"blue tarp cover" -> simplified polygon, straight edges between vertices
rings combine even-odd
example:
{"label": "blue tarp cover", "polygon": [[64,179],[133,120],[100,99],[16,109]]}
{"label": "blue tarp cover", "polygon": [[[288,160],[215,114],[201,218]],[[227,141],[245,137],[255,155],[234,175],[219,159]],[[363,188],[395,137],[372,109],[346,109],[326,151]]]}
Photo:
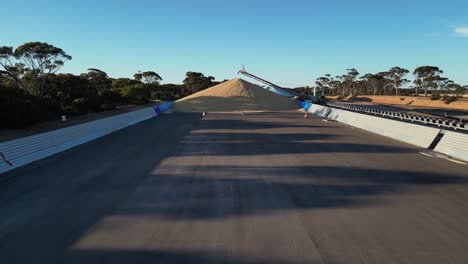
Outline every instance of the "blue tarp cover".
{"label": "blue tarp cover", "polygon": [[168,102],[161,104],[153,107],[156,112],[157,116],[158,115],[167,111],[171,109],[174,103],[175,102]]}
{"label": "blue tarp cover", "polygon": [[312,103],[311,102],[307,102],[299,100],[296,100],[296,101],[300,107],[307,111],[309,110],[312,105]]}

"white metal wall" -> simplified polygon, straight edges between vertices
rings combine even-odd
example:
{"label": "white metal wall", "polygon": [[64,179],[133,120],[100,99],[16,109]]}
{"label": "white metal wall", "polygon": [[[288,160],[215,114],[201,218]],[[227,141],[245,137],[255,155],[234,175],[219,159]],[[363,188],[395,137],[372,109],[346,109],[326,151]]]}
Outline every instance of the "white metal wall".
{"label": "white metal wall", "polygon": [[71,148],[90,141],[116,131],[156,116],[156,112],[153,107],[143,109],[102,119],[56,130],[35,135],[14,140],[0,143],[0,151],[8,161],[12,163],[12,167],[0,158],[0,173],[2,173],[35,161]]}
{"label": "white metal wall", "polygon": [[435,151],[457,158],[463,160],[468,161],[468,134],[464,134],[450,131],[447,131],[437,146],[436,145]]}
{"label": "white metal wall", "polygon": [[440,129],[429,127],[393,120],[367,115],[357,113],[323,106],[313,105],[309,111],[323,117],[328,116],[328,118],[334,120],[353,126],[378,134],[421,147],[428,148],[440,131]]}
{"label": "white metal wall", "polygon": [[378,117],[366,115],[338,109],[332,109],[329,118],[369,131],[378,134],[398,140],[424,148],[428,148],[439,133],[440,129],[414,124]]}
{"label": "white metal wall", "polygon": [[319,116],[326,117],[331,109],[331,108],[315,104],[311,104],[313,105],[309,108],[309,112],[313,113],[314,114]]}

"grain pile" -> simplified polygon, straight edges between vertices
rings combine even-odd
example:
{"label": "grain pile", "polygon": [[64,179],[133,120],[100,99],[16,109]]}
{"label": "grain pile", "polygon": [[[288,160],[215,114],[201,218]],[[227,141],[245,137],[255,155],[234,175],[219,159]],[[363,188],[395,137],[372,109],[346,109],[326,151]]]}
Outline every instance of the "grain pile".
{"label": "grain pile", "polygon": [[243,111],[257,111],[280,110],[290,110],[299,109],[295,101],[286,97],[274,93],[241,79],[234,79],[180,99],[174,105],[173,110],[180,112],[220,112]]}

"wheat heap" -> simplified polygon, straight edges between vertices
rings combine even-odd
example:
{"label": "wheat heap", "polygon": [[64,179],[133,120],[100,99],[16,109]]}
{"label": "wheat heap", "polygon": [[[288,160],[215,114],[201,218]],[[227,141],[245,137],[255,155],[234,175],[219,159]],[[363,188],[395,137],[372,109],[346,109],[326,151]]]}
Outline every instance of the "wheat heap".
{"label": "wheat heap", "polygon": [[286,110],[293,110],[298,108],[296,102],[291,99],[266,90],[257,85],[253,84],[241,79],[233,79],[178,100],[174,105],[174,110],[180,112],[221,112],[244,111],[263,111]]}

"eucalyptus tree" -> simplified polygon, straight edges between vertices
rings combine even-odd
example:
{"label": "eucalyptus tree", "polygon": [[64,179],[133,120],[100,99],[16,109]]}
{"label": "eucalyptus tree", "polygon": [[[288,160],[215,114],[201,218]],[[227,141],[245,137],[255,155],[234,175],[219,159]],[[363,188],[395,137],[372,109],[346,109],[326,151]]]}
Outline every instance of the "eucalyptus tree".
{"label": "eucalyptus tree", "polygon": [[384,95],[392,95],[392,91],[394,88],[393,74],[389,71],[383,71],[385,72],[380,72],[376,74],[382,76],[381,94]]}
{"label": "eucalyptus tree", "polygon": [[445,87],[449,92],[454,93],[458,96],[462,96],[465,92],[465,88],[463,86],[452,81],[447,81]]}
{"label": "eucalyptus tree", "polygon": [[[345,75],[343,75],[343,77],[347,86],[350,86],[346,89],[350,90],[352,95],[356,94],[356,87],[357,89],[356,81],[357,75],[358,77],[360,73],[355,69],[353,68],[349,69],[347,69],[347,74]],[[349,91],[348,92],[349,95]]]}
{"label": "eucalyptus tree", "polygon": [[329,83],[330,91],[331,94],[336,95],[339,93],[340,81],[335,78],[337,77],[332,77],[330,74],[330,79]]}
{"label": "eucalyptus tree", "polygon": [[317,78],[315,84],[316,84],[318,89],[320,90],[325,94],[327,90],[330,90],[330,84],[331,78],[330,80],[331,75],[330,74],[326,74],[325,76]]}
{"label": "eucalyptus tree", "polygon": [[438,87],[437,83],[443,79],[440,75],[444,72],[436,66],[423,66],[415,69],[413,73],[415,77],[415,81],[414,82],[417,87],[420,87],[424,89],[424,95],[427,96],[428,89],[433,89]]}
{"label": "eucalyptus tree", "polygon": [[[369,89],[370,87],[371,93],[376,96],[383,87],[384,82],[382,74],[374,74],[368,73],[361,77],[366,83],[366,85]],[[366,92],[369,94],[369,91]]]}
{"label": "eucalyptus tree", "polygon": [[415,84],[415,94],[416,96],[419,95],[419,91],[422,87],[422,80],[417,78],[412,82]]}
{"label": "eucalyptus tree", "polygon": [[336,87],[337,93],[338,94],[340,94],[344,96],[346,95],[346,85],[345,75],[340,75],[342,76],[337,75],[336,77],[335,75],[335,79],[333,83],[334,87]]}
{"label": "eucalyptus tree", "polygon": [[108,77],[107,73],[99,69],[93,68],[89,68],[87,73],[81,74],[82,77],[88,80],[89,86],[96,91],[97,94],[101,94],[105,92],[110,90],[112,87],[112,80]]}
{"label": "eucalyptus tree", "polygon": [[139,81],[143,83],[146,89],[146,95],[148,98],[155,94],[157,89],[160,85],[160,81],[162,80],[161,76],[157,73],[153,71],[147,71],[143,72],[139,72],[135,74],[134,73],[134,78]]}
{"label": "eucalyptus tree", "polygon": [[391,80],[392,80],[396,95],[398,95],[400,87],[405,84],[410,82],[409,80],[404,78],[409,72],[409,70],[399,67],[392,67],[388,72],[390,81]]}
{"label": "eucalyptus tree", "polygon": [[146,71],[144,72],[139,72],[135,74],[134,73],[134,78],[137,80],[142,82],[148,85],[155,85],[153,84],[159,85],[159,82],[163,80],[162,79],[161,76],[157,73],[153,71]]}
{"label": "eucalyptus tree", "polygon": [[198,72],[188,72],[186,73],[186,77],[183,82],[183,83],[189,95],[190,94],[195,93],[199,91],[203,90],[214,85],[215,84],[214,82],[215,78],[211,76],[206,76],[202,73]]}
{"label": "eucalyptus tree", "polygon": [[59,48],[44,42],[28,42],[12,50],[14,48],[5,46],[0,47],[0,65],[3,69],[2,72],[15,80],[20,87],[30,94],[35,96],[42,97],[46,94],[46,80],[45,76],[50,75],[55,73],[63,66],[65,62],[73,58],[60,48]]}

